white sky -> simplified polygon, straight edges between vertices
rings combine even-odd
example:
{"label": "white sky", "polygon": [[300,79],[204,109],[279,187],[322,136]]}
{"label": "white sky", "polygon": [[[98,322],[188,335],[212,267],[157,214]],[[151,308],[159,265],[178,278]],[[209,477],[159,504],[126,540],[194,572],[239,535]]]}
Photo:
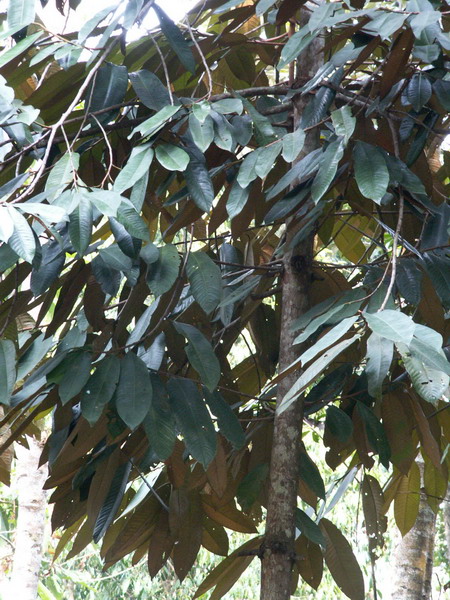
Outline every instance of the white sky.
{"label": "white sky", "polygon": [[[83,0],[76,11],[71,11],[69,26],[66,31],[77,30],[85,22],[106,7],[118,5],[117,0]],[[175,22],[179,21],[190,8],[195,5],[197,0],[159,0],[158,4]],[[38,9],[39,14],[49,29],[55,32],[61,32],[64,27],[66,19],[56,10],[54,0],[49,0],[45,9]],[[157,26],[158,21],[153,10],[150,9],[149,13],[144,22],[144,27],[149,29]],[[40,7],[40,2],[37,2],[37,6]]]}

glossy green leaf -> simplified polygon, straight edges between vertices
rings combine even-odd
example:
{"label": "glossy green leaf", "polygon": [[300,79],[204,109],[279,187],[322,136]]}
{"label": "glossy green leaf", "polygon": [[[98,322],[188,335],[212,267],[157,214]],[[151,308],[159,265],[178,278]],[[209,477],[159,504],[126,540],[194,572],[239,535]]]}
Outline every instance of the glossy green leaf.
{"label": "glossy green leaf", "polygon": [[152,7],[158,17],[162,33],[164,34],[168,42],[178,57],[180,61],[187,70],[194,74],[196,69],[196,63],[191,48],[185,39],[181,31],[167,15],[157,4],[153,4]]}
{"label": "glossy green leaf", "polygon": [[0,241],[7,243],[14,231],[14,222],[7,207],[3,205],[0,205]]}
{"label": "glossy green leaf", "polygon": [[206,387],[211,391],[215,390],[220,378],[220,364],[209,341],[198,329],[191,325],[177,322],[172,323],[179,334],[184,336],[189,342],[185,349],[188,358],[191,365],[199,374]]}
{"label": "glossy green leaf", "polygon": [[389,172],[386,163],[382,154],[376,147],[364,142],[356,142],[353,151],[354,166],[356,181],[361,192],[364,196],[373,200],[379,204],[386,191],[389,184]]}
{"label": "glossy green leaf", "polygon": [[118,357],[114,355],[109,355],[102,360],[96,367],[95,371],[89,378],[82,391],[81,402],[81,411],[83,416],[89,423],[91,427],[97,422],[103,411],[104,407],[113,397],[119,377],[120,369],[120,361]]}
{"label": "glossy green leaf", "polygon": [[359,317],[358,315],[349,317],[340,321],[329,331],[324,335],[313,345],[308,348],[298,359],[299,364],[305,365],[314,358],[322,351],[329,347],[351,329],[351,327],[355,324]]}
{"label": "glossy green leaf", "polygon": [[158,131],[180,110],[180,106],[169,105],[162,108],[154,115],[137,126],[129,137],[139,132],[144,137],[153,135]]}
{"label": "glossy green leaf", "polygon": [[224,399],[218,391],[211,392],[204,388],[204,397],[210,411],[217,419],[217,426],[222,435],[229,441],[236,450],[242,448],[245,443],[245,435],[241,425],[236,415],[228,403]]}
{"label": "glossy green leaf", "polygon": [[336,174],[338,166],[344,152],[344,146],[341,140],[337,140],[329,145],[324,154],[323,160],[320,166],[317,174],[312,185],[311,192],[312,197],[315,203],[317,203],[327,191],[333,180]]}
{"label": "glossy green leaf", "polygon": [[367,340],[367,352],[366,356],[367,364],[365,371],[368,379],[368,391],[371,396],[375,398],[381,397],[382,384],[386,377],[392,362],[393,356],[393,342],[373,332]]}
{"label": "glossy green leaf", "polygon": [[91,239],[93,224],[93,212],[92,205],[89,199],[85,194],[81,198],[77,207],[70,216],[69,229],[70,238],[74,248],[79,256],[83,256],[85,253],[90,243]]}
{"label": "glossy green leaf", "polygon": [[302,452],[299,456],[299,476],[301,480],[303,480],[314,493],[315,495],[324,500],[325,498],[325,488],[324,483],[317,466],[306,453]]}
{"label": "glossy green leaf", "polygon": [[214,122],[208,114],[205,117],[201,122],[194,111],[189,116],[189,130],[195,144],[201,152],[205,152],[214,140]]}
{"label": "glossy green leaf", "polygon": [[169,94],[167,89],[156,75],[148,70],[143,69],[129,74],[129,78],[135,92],[144,105],[153,110],[158,111],[171,103]]}
{"label": "glossy green leaf", "polygon": [[431,83],[427,76],[421,72],[414,74],[411,78],[406,89],[406,98],[412,105],[415,111],[419,111],[428,101],[431,97],[432,93],[432,88]]}
{"label": "glossy green leaf", "polygon": [[121,170],[114,183],[114,191],[120,194],[124,191],[134,186],[149,170],[154,156],[154,151],[150,144],[145,144],[134,147],[128,160],[124,167]]}
{"label": "glossy green leaf", "polygon": [[189,163],[190,158],[187,152],[186,152],[181,148],[171,144],[164,143],[160,143],[156,148],[155,152],[157,160],[159,161],[162,166],[171,171],[184,171]]}
{"label": "glossy green leaf", "polygon": [[0,339],[0,403],[4,405],[9,405],[10,400],[16,380],[16,354],[14,342],[6,339]]}
{"label": "glossy green leaf", "polygon": [[160,460],[166,460],[172,453],[177,436],[175,422],[168,399],[167,390],[158,375],[150,373],[150,375],[153,391],[152,399],[149,410],[144,420],[143,425],[148,439],[152,448]]}
{"label": "glossy green leaf", "polygon": [[298,397],[328,366],[338,355],[361,337],[358,333],[350,338],[343,340],[328,350],[317,360],[309,367],[305,370],[295,383],[283,398],[278,408],[279,412],[285,411]]}
{"label": "glossy green leaf", "polygon": [[77,355],[75,359],[68,366],[59,383],[58,391],[60,399],[63,405],[80,393],[90,377],[92,355],[87,352],[83,352]]}
{"label": "glossy green leaf", "polygon": [[247,154],[241,164],[237,178],[238,183],[242,188],[246,188],[251,182],[257,178],[256,167],[257,158],[258,158],[259,149],[254,151]]}
{"label": "glossy green leaf", "polygon": [[[111,106],[114,106],[123,102],[128,86],[128,74],[126,66],[110,63],[106,63],[98,70],[93,84],[92,91],[88,91],[85,103],[86,110],[91,113],[103,110]],[[95,115],[91,123],[96,124],[97,122],[104,123],[108,122],[115,111],[109,111]]]}
{"label": "glossy green leaf", "polygon": [[303,148],[306,134],[299,126],[294,132],[288,133],[282,137],[282,155],[284,159],[288,162],[293,162],[298,156]]}
{"label": "glossy green leaf", "polygon": [[317,37],[317,32],[310,33],[306,26],[301,29],[292,35],[282,49],[280,60],[277,67],[279,69],[283,69],[288,64],[297,58],[300,53]]}
{"label": "glossy green leaf", "polygon": [[120,370],[120,374],[115,394],[115,401],[118,414],[127,426],[132,430],[142,423],[149,410],[152,398],[152,388],[149,373],[143,361],[132,352],[128,352],[121,361]]}
{"label": "glossy green leaf", "polygon": [[388,309],[375,313],[364,313],[364,317],[372,331],[385,338],[397,342],[402,342],[408,345],[411,341],[414,333],[415,325],[411,318],[399,311]]}
{"label": "glossy green leaf", "polygon": [[241,186],[237,180],[235,180],[232,185],[230,191],[227,201],[226,207],[229,218],[232,219],[236,216],[241,213],[246,204],[249,197],[250,191],[250,186],[243,188]]}
{"label": "glossy green leaf", "polygon": [[296,526],[300,531],[303,534],[310,540],[316,544],[325,547],[326,544],[325,539],[318,525],[302,510],[297,507],[295,518]]}
{"label": "glossy green leaf", "polygon": [[190,160],[185,171],[185,179],[190,194],[195,204],[202,210],[207,212],[211,209],[215,195],[213,185],[207,167],[205,159],[203,155],[196,146],[186,148],[190,157]]}
{"label": "glossy green leaf", "polygon": [[176,246],[167,244],[159,249],[159,257],[157,261],[149,265],[147,273],[147,283],[150,289],[155,296],[160,296],[170,289],[177,279],[179,273],[180,259]]}
{"label": "glossy green leaf", "polygon": [[254,169],[258,177],[262,179],[265,178],[272,168],[276,159],[282,150],[282,143],[278,141],[258,150],[260,151],[257,153],[255,165]]}
{"label": "glossy green leaf", "polygon": [[130,461],[126,461],[118,466],[114,473],[108,492],[98,514],[94,525],[93,534],[93,541],[96,543],[104,536],[109,526],[113,521],[118,510],[124,494],[129,475],[132,465]]}
{"label": "glossy green leaf", "polygon": [[24,216],[12,206],[7,207],[11,220],[14,225],[14,229],[13,233],[9,238],[8,244],[14,252],[24,260],[28,262],[32,261],[34,257],[36,249],[36,242],[32,230]]}
{"label": "glossy green leaf", "polygon": [[330,405],[326,411],[325,429],[328,431],[342,443],[347,442],[353,432],[353,422],[346,412],[335,406]]}
{"label": "glossy green leaf", "polygon": [[222,293],[222,281],[220,269],[210,257],[204,252],[198,251],[190,254],[188,258],[186,269],[187,275],[191,288],[191,292],[195,299],[207,314],[211,313],[218,305],[221,299]]}
{"label": "glossy green leaf", "polygon": [[6,14],[7,16],[7,23],[8,29],[13,30],[14,32],[27,26],[34,21],[36,9],[36,0],[9,0]]}
{"label": "glossy green leaf", "polygon": [[190,380],[172,377],[168,383],[169,400],[179,429],[183,435],[186,446],[191,455],[197,460],[206,468],[213,459],[216,453],[216,434],[210,416],[196,384]]}
{"label": "glossy green leaf", "polygon": [[331,117],[335,130],[336,134],[339,136],[343,136],[345,144],[347,144],[353,133],[356,125],[356,118],[352,114],[352,110],[350,106],[347,105],[342,107],[331,112]]}

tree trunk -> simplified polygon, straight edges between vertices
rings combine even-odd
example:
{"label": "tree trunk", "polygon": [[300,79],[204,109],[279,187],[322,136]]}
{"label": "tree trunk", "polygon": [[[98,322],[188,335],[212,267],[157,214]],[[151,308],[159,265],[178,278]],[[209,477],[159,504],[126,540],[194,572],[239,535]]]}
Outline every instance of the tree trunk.
{"label": "tree trunk", "polygon": [[[271,459],[265,537],[261,555],[262,564],[261,587],[261,600],[288,600],[291,593],[291,576],[294,558],[295,526],[295,513],[297,505],[298,475],[298,460],[302,436],[303,402],[298,400],[282,413],[275,414],[273,443]],[[293,341],[297,334],[291,331],[291,324],[308,309],[308,292],[311,281],[311,269],[314,235],[310,235],[307,240],[289,250],[292,241],[302,225],[293,217],[286,224],[286,251],[283,258],[282,305],[279,370],[281,372],[291,364],[300,354],[300,348],[294,345]],[[297,62],[297,81],[299,86],[312,77],[317,71],[323,60],[323,41],[317,38],[300,56]],[[277,406],[298,378],[299,372],[293,372],[278,383]],[[309,98],[298,95],[294,100],[294,128],[299,127],[300,117]],[[317,131],[313,130],[307,134],[301,158],[318,147],[319,140]],[[307,21],[309,13],[302,11],[302,25]]]}
{"label": "tree trunk", "polygon": [[444,501],[442,507],[444,524],[445,530],[446,546],[446,550],[447,560],[450,565],[450,484],[447,489],[447,493]]}
{"label": "tree trunk", "polygon": [[12,574],[9,586],[9,597],[24,600],[35,600],[37,596],[38,581],[43,549],[43,541],[45,526],[46,496],[43,486],[47,477],[47,466],[38,468],[39,459],[42,449],[41,444],[34,438],[28,437],[29,450],[17,444],[16,453],[17,458],[16,469],[16,485],[19,503]]}
{"label": "tree trunk", "polygon": [[436,515],[427,503],[425,494],[421,493],[418,516],[412,529],[402,538],[395,551],[394,559],[395,563],[393,588],[391,600],[431,600],[434,545],[435,537]]}

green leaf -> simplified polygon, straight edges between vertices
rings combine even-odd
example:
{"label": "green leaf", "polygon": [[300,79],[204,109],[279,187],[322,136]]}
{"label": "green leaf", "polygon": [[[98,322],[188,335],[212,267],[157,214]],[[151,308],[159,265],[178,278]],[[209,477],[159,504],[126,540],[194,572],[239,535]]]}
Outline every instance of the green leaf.
{"label": "green leaf", "polygon": [[210,116],[214,123],[214,132],[215,130],[214,142],[216,146],[227,151],[232,151],[235,144],[233,133],[234,131],[232,127],[228,121],[223,115],[216,112],[217,111],[212,110]]}
{"label": "green leaf", "polygon": [[219,430],[222,434],[232,445],[237,450],[241,449],[245,443],[245,434],[236,415],[231,408],[218,391],[211,392],[203,387],[205,400],[211,412],[217,419],[217,425]]}
{"label": "green leaf", "polygon": [[362,402],[358,402],[357,405],[358,411],[364,422],[367,438],[374,451],[378,453],[381,464],[387,469],[389,468],[389,461],[391,454],[390,448],[383,425],[380,422],[371,409]]}
{"label": "green leaf", "polygon": [[83,44],[98,25],[111,13],[116,9],[116,5],[111,5],[104,8],[98,12],[92,17],[85,22],[81,27],[78,34],[78,40],[79,44]]}
{"label": "green leaf", "polygon": [[10,237],[8,243],[11,249],[20,257],[27,262],[31,263],[34,257],[36,249],[36,242],[32,230],[27,221],[21,213],[12,206],[8,205],[7,207],[10,217],[14,224],[14,232]]}
{"label": "green leaf", "polygon": [[191,107],[192,113],[200,123],[204,123],[211,111],[211,104],[203,99],[202,101],[198,102],[194,102]]}
{"label": "green leaf", "polygon": [[317,174],[312,185],[311,192],[312,198],[316,204],[322,197],[326,193],[336,174],[338,166],[344,152],[344,145],[341,140],[337,140],[329,145],[324,153],[323,160],[320,166]]}
{"label": "green leaf", "polygon": [[10,400],[16,380],[16,352],[14,343],[12,340],[2,339],[0,341],[0,404],[9,405]]}
{"label": "green leaf", "polygon": [[182,149],[174,145],[165,143],[160,143],[156,148],[156,157],[162,166],[171,171],[185,171],[190,159],[189,154]]}
{"label": "green leaf", "polygon": [[155,296],[160,296],[169,290],[173,285],[177,279],[179,273],[180,259],[176,246],[167,244],[159,249],[159,257],[157,261],[149,265],[147,273],[147,283],[150,289]]}
{"label": "green leaf", "polygon": [[415,111],[419,112],[422,107],[426,104],[431,97],[432,93],[432,89],[431,82],[425,74],[420,72],[414,74],[411,78],[406,89],[406,93],[405,95],[407,99],[412,105]]}
{"label": "green leaf", "polygon": [[168,383],[169,400],[179,428],[184,438],[186,446],[190,454],[206,468],[214,458],[216,451],[216,435],[211,418],[200,394],[197,386],[192,380],[182,379],[172,377]]}
{"label": "green leaf", "polygon": [[213,185],[207,168],[206,161],[203,155],[196,146],[185,148],[190,156],[190,161],[185,171],[185,179],[190,194],[194,202],[199,208],[205,212],[210,212],[215,195]]}
{"label": "green leaf", "polygon": [[188,258],[186,269],[187,276],[191,287],[191,292],[197,302],[207,314],[211,313],[218,305],[221,299],[222,293],[222,281],[220,269],[210,257],[205,253],[201,251],[197,251],[190,254]]}
{"label": "green leaf", "polygon": [[274,141],[277,137],[270,120],[267,116],[262,115],[253,105],[252,103],[245,98],[239,98],[242,100],[243,104],[252,120],[256,141],[259,146],[265,146]]}
{"label": "green leaf", "polygon": [[376,313],[364,313],[364,318],[373,332],[389,340],[396,342],[404,342],[407,346],[411,342],[415,328],[415,324],[410,317],[399,311],[387,309]]}
{"label": "green leaf", "polygon": [[36,202],[27,202],[25,203],[16,203],[14,206],[25,213],[40,217],[48,223],[58,223],[62,221],[68,221],[69,217],[64,209],[60,207]]}
{"label": "green leaf", "polygon": [[45,185],[45,190],[47,193],[47,199],[51,202],[57,197],[64,188],[73,183],[75,175],[74,175],[78,168],[80,156],[77,152],[70,153],[66,152],[53,167],[50,172]]}
{"label": "green leaf", "polygon": [[59,383],[58,394],[63,405],[80,393],[90,377],[91,365],[92,357],[90,353],[86,352],[82,352],[68,365]]}
{"label": "green leaf", "polygon": [[121,361],[120,374],[115,394],[115,401],[118,414],[127,426],[132,430],[142,423],[149,410],[152,398],[152,388],[148,370],[143,361],[132,352],[128,352]]}
{"label": "green leaf", "polygon": [[392,362],[393,356],[393,342],[373,332],[367,340],[367,351],[366,355],[367,365],[365,370],[368,381],[368,391],[371,396],[375,398],[380,398],[381,396],[383,382],[386,377]]}
{"label": "green leaf", "polygon": [[77,198],[85,197],[92,202],[93,206],[101,213],[106,216],[115,218],[117,216],[117,212],[123,201],[124,202],[129,202],[127,199],[116,192],[111,190],[94,189],[89,192],[86,190],[79,190],[76,194]]}
{"label": "green leaf", "polygon": [[196,69],[196,62],[191,50],[182,33],[172,20],[167,15],[157,4],[153,4],[152,7],[158,17],[162,33],[163,33],[172,49],[178,57],[183,66],[189,71],[194,74]]}
{"label": "green leaf", "polygon": [[95,371],[89,378],[83,389],[81,399],[81,411],[83,416],[89,423],[91,427],[97,422],[103,411],[104,406],[111,400],[114,394],[119,377],[120,369],[120,361],[118,357],[114,355],[109,355],[102,360],[96,367]]}
{"label": "green leaf", "polygon": [[124,254],[117,245],[112,245],[107,248],[99,250],[99,257],[111,268],[118,271],[127,272],[132,268],[132,259]]}
{"label": "green leaf", "polygon": [[348,542],[340,531],[327,519],[323,518],[320,522],[321,529],[326,539],[325,561],[330,572],[335,582],[345,595],[354,600],[364,600],[365,596],[364,585],[364,580],[358,563]]}
{"label": "green leaf", "polygon": [[92,205],[89,199],[86,195],[80,196],[80,201],[77,207],[70,216],[69,229],[70,238],[74,248],[79,256],[83,256],[87,249],[91,240],[93,223],[93,214]]}
{"label": "green leaf", "polygon": [[35,0],[9,0],[6,14],[7,16],[7,23],[8,29],[13,30],[14,32],[26,27],[35,20],[35,13],[36,9],[35,4]]}
{"label": "green leaf", "polygon": [[437,293],[446,311],[450,309],[450,280],[449,276],[450,258],[445,252],[437,250],[438,251],[431,251],[424,254],[425,267],[426,271],[432,282],[435,290]]}
{"label": "green leaf", "polygon": [[400,343],[395,345],[402,358],[404,366],[410,377],[414,388],[423,399],[435,405],[441,400],[449,385],[450,380],[449,376],[444,373],[440,370],[435,369],[426,365],[419,359],[412,357],[407,346]]}
{"label": "green leaf", "polygon": [[200,121],[196,113],[192,112],[189,116],[189,130],[195,144],[201,152],[205,152],[214,140],[214,123],[212,119],[209,115],[206,115],[204,120]]}
{"label": "green leaf", "polygon": [[349,317],[338,322],[333,328],[320,338],[315,344],[311,346],[297,359],[298,363],[304,365],[317,356],[321,352],[332,345],[332,344],[338,340],[346,333],[350,330],[354,323],[358,320],[359,316],[355,316]]}
{"label": "green leaf", "polygon": [[450,364],[442,350],[438,351],[431,345],[415,337],[413,339],[409,345],[409,349],[412,357],[418,359],[426,365],[436,370],[439,370],[450,376]]}
{"label": "green leaf", "polygon": [[282,155],[284,160],[288,162],[293,162],[298,156],[303,148],[305,139],[305,133],[299,126],[294,132],[285,134],[282,139]]}
{"label": "green leaf", "polygon": [[358,141],[354,144],[353,154],[355,175],[358,186],[362,194],[366,197],[373,200],[379,204],[386,192],[389,184],[389,172],[383,155],[378,148],[367,143]]}
{"label": "green leaf", "polygon": [[342,107],[331,112],[331,117],[335,131],[336,135],[344,137],[344,143],[347,144],[353,133],[356,125],[356,118],[352,115],[352,111],[351,107],[346,105]]}
{"label": "green leaf", "polygon": [[216,387],[219,381],[221,371],[219,362],[210,343],[202,333],[198,329],[191,325],[181,323],[174,321],[173,324],[176,330],[187,339],[189,343],[185,348],[186,354],[192,366],[199,374],[206,387],[212,392]]}
{"label": "green leaf", "polygon": [[269,469],[269,463],[261,463],[256,466],[246,474],[239,484],[236,494],[237,500],[244,511],[248,512],[257,499],[261,492],[262,487],[266,482]]}
{"label": "green leaf", "polygon": [[260,148],[247,154],[244,159],[240,166],[239,172],[236,180],[242,188],[246,188],[251,182],[257,178],[256,168],[256,164]]}
{"label": "green leaf", "polygon": [[143,425],[148,439],[152,448],[160,460],[167,460],[172,453],[177,436],[174,419],[169,405],[167,392],[165,387],[158,375],[151,373],[150,375],[153,391],[152,399],[149,410],[144,420]]}
{"label": "green leaf", "polygon": [[148,70],[143,69],[129,74],[129,78],[134,90],[141,101],[145,106],[153,110],[158,111],[171,103],[169,94],[167,89],[156,75]]}
{"label": "green leaf", "polygon": [[0,241],[7,243],[14,231],[14,222],[11,216],[7,206],[0,205]]}
{"label": "green leaf", "polygon": [[[34,45],[37,40],[43,35],[43,31],[39,31],[29,36],[27,36],[22,40],[20,41],[11,48],[5,52],[0,55],[0,69],[6,65],[24,52],[29,48]],[[14,4],[15,0],[9,0]]]}
{"label": "green leaf", "polygon": [[236,216],[241,213],[247,202],[250,192],[250,186],[243,188],[241,186],[237,180],[235,180],[232,185],[227,201],[226,207],[229,218],[232,219]]}
{"label": "green leaf", "polygon": [[344,340],[328,350],[324,354],[302,373],[295,383],[283,398],[278,408],[280,413],[285,411],[298,397],[328,366],[339,354],[361,337],[358,333],[352,337]]}
{"label": "green leaf", "polygon": [[282,150],[282,143],[278,141],[260,149],[256,156],[256,160],[254,169],[258,177],[262,179],[265,178],[272,168],[276,159]]}
{"label": "green leaf", "polygon": [[180,106],[168,105],[159,110],[157,113],[137,126],[128,137],[130,138],[137,133],[139,133],[144,137],[153,135],[158,131],[180,110]]}
{"label": "green leaf", "polygon": [[241,99],[235,98],[228,98],[226,99],[218,100],[212,103],[211,107],[217,112],[223,114],[227,114],[236,113],[240,115],[243,111],[243,104]]}
{"label": "green leaf", "polygon": [[299,456],[299,476],[308,486],[314,493],[315,495],[324,500],[326,496],[324,482],[316,465],[304,451]]}
{"label": "green leaf", "polygon": [[[97,72],[92,89],[87,91],[85,103],[85,110],[91,113],[122,103],[126,93],[128,85],[128,74],[126,66],[109,63],[105,63]],[[115,113],[118,114],[118,109],[94,116],[91,123],[95,126],[97,122],[104,123],[108,122]]]}
{"label": "green leaf", "polygon": [[288,41],[283,47],[277,68],[280,70],[297,58],[300,53],[318,36],[318,32],[310,33],[307,26],[305,26],[290,37]]}
{"label": "green leaf", "polygon": [[442,106],[446,111],[450,111],[450,81],[439,79],[433,83],[433,89],[439,101]]}
{"label": "green leaf", "polygon": [[307,538],[316,544],[325,547],[326,543],[325,539],[318,525],[301,509],[297,508],[295,516],[296,526]]}
{"label": "green leaf", "polygon": [[350,417],[342,410],[336,406],[330,405],[326,411],[325,429],[327,430],[342,443],[346,443],[352,434],[353,432],[353,423]]}
{"label": "green leaf", "polygon": [[418,268],[415,259],[403,258],[397,264],[396,284],[401,295],[408,302],[414,305],[419,304],[422,296],[421,291],[422,271]]}
{"label": "green leaf", "polygon": [[117,214],[117,221],[122,224],[128,233],[135,238],[148,241],[150,238],[149,230],[145,222],[133,206],[129,205],[123,203],[119,208]]}
{"label": "green leaf", "polygon": [[114,183],[114,191],[120,194],[124,191],[134,186],[136,182],[140,180],[149,170],[154,156],[154,152],[149,143],[134,147],[126,164],[121,170]]}

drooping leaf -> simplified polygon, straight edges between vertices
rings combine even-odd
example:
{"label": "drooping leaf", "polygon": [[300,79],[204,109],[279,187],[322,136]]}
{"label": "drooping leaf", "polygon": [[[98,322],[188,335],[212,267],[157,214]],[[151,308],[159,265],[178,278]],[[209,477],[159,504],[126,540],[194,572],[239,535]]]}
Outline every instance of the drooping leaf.
{"label": "drooping leaf", "polygon": [[157,4],[153,4],[152,7],[158,17],[161,29],[171,47],[178,57],[180,61],[187,70],[194,74],[196,69],[196,63],[190,47],[179,28],[175,24]]}
{"label": "drooping leaf", "polygon": [[175,329],[188,340],[189,344],[185,348],[186,354],[192,366],[200,375],[203,382],[211,392],[216,388],[220,378],[220,365],[218,360],[210,343],[202,333],[198,329],[191,325],[174,321],[174,325]]}
{"label": "drooping leaf", "polygon": [[370,395],[376,398],[380,397],[383,382],[389,370],[393,357],[393,342],[373,332],[367,340],[367,351],[366,358],[368,362],[365,370],[368,381],[368,390]]}
{"label": "drooping leaf", "polygon": [[185,179],[190,194],[195,204],[203,211],[208,212],[211,207],[215,197],[213,185],[207,168],[205,159],[203,155],[197,147],[194,145],[186,148],[186,150],[190,157],[190,160],[185,171]]}
{"label": "drooping leaf", "polygon": [[78,206],[72,213],[70,217],[69,230],[70,238],[74,248],[79,256],[83,256],[88,248],[91,240],[93,221],[93,212],[92,205],[89,199],[85,194],[80,199]]}
{"label": "drooping leaf", "polygon": [[16,381],[16,354],[14,342],[6,339],[0,339],[0,403],[4,405],[9,405],[10,398]]}
{"label": "drooping leaf", "polygon": [[82,352],[68,365],[66,370],[63,374],[59,384],[58,390],[59,396],[63,405],[80,393],[87,382],[90,376],[92,356],[87,352]]}
{"label": "drooping leaf", "polygon": [[165,143],[160,143],[156,148],[156,157],[162,166],[171,171],[184,171],[189,163],[190,157],[183,149],[174,145]]}
{"label": "drooping leaf", "polygon": [[330,433],[343,443],[347,441],[353,432],[353,423],[350,417],[341,409],[332,405],[327,408],[325,427]]}
{"label": "drooping leaf", "polygon": [[153,392],[152,398],[149,410],[144,420],[143,424],[147,437],[152,448],[160,460],[166,460],[172,453],[177,435],[174,418],[169,405],[167,390],[158,375],[151,373],[150,376],[152,384]]}
{"label": "drooping leaf", "polygon": [[206,468],[214,458],[216,451],[216,436],[210,416],[196,384],[192,381],[173,377],[169,380],[168,385],[169,400],[179,428],[184,438],[187,449],[192,455],[197,460]]}
{"label": "drooping leaf", "polygon": [[141,179],[149,169],[153,159],[154,152],[150,144],[145,144],[134,147],[126,164],[121,170],[114,183],[114,191],[120,194],[124,191],[134,186],[136,182]]}
{"label": "drooping leaf", "polygon": [[426,104],[431,97],[432,93],[432,88],[431,83],[427,76],[424,73],[420,72],[414,74],[411,78],[406,89],[406,97],[413,107],[418,112]]}
{"label": "drooping leaf", "polygon": [[242,448],[245,442],[245,435],[237,417],[231,408],[218,391],[209,392],[205,387],[204,392],[205,400],[211,412],[217,419],[217,425],[221,433],[228,439],[235,449],[239,449]]}
{"label": "drooping leaf", "polygon": [[147,282],[152,292],[156,296],[160,296],[170,289],[177,279],[179,271],[180,259],[176,246],[167,244],[159,249],[159,257],[157,261],[149,265],[147,273]]}
{"label": "drooping leaf", "polygon": [[373,332],[389,340],[396,342],[402,342],[408,345],[411,341],[415,330],[415,325],[411,318],[399,311],[388,309],[375,313],[364,313],[364,317]]}
{"label": "drooping leaf", "polygon": [[[113,64],[108,62],[101,66],[97,73],[91,90],[88,90],[85,104],[87,109],[91,114],[122,102],[126,93],[128,84],[128,74],[126,66]],[[94,127],[97,122],[104,123],[109,121],[114,112],[113,110],[96,115],[92,120]]]}
{"label": "drooping leaf", "polygon": [[364,142],[356,142],[353,152],[355,175],[358,186],[361,192],[364,196],[373,200],[379,204],[382,198],[386,193],[389,182],[389,172],[382,154],[376,147]]}
{"label": "drooping leaf", "polygon": [[133,352],[128,352],[121,361],[119,378],[115,393],[115,401],[118,414],[127,426],[132,430],[142,423],[149,409],[152,398],[152,386],[147,368],[141,359],[136,356]]}
{"label": "drooping leaf", "polygon": [[166,88],[155,74],[147,70],[143,69],[136,72],[133,72],[129,74],[130,81],[136,93],[145,106],[153,110],[158,111],[171,103],[169,94]]}
{"label": "drooping leaf", "polygon": [[119,377],[120,369],[120,361],[116,356],[111,355],[104,358],[101,363],[97,366],[95,371],[89,378],[82,391],[81,402],[81,410],[82,414],[92,427],[98,420],[102,412],[104,407],[113,397]]}
{"label": "drooping leaf", "polygon": [[206,253],[198,251],[190,254],[187,263],[186,270],[191,289],[192,294],[196,300],[207,314],[211,313],[219,304],[222,294],[222,281],[220,269]]}

